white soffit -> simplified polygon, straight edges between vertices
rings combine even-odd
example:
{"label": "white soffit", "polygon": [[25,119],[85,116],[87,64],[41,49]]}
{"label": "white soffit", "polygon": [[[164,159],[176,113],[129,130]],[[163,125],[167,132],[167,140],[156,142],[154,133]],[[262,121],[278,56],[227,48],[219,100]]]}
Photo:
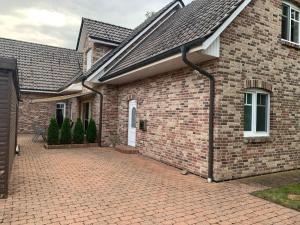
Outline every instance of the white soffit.
{"label": "white soffit", "polygon": [[66,93],[77,92],[82,91],[82,84],[80,83],[74,83],[76,84],[72,84],[68,87],[60,92],[61,93]]}

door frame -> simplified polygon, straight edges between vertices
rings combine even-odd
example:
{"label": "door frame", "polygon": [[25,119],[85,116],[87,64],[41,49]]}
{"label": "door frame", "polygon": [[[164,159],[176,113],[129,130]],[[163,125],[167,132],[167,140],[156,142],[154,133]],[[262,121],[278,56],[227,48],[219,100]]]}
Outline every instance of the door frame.
{"label": "door frame", "polygon": [[81,119],[83,124],[84,130],[85,132],[87,128],[85,126],[85,120],[84,115],[85,117],[84,112],[84,104],[90,103],[89,104],[89,111],[88,120],[90,120],[92,115],[92,108],[91,101],[88,100],[86,101],[81,102]]}
{"label": "door frame", "polygon": [[[128,121],[127,128],[128,126],[127,142],[128,146],[135,147],[136,147],[137,127],[136,129],[137,113],[137,100],[130,100],[128,103]],[[134,108],[136,109],[135,120],[135,128],[132,127],[132,109]]]}

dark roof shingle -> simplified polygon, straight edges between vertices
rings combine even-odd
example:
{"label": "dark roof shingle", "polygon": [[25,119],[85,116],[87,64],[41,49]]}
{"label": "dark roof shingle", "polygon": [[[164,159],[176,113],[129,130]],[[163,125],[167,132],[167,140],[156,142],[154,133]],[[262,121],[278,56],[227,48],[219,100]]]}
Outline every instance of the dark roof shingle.
{"label": "dark roof shingle", "polygon": [[83,26],[86,30],[88,36],[101,39],[104,40],[110,41],[116,43],[120,43],[125,39],[132,33],[132,29],[122,27],[98,21],[85,18],[83,18]]}
{"label": "dark roof shingle", "polygon": [[91,68],[90,70],[83,74],[81,75],[84,76],[89,76],[102,66],[116,54],[120,51],[131,41],[140,33],[145,29],[171,7],[174,3],[179,2],[182,4],[183,4],[181,0],[174,0],[168,4],[149,18],[147,19],[132,31],[130,35],[117,47],[110,52],[101,59],[96,62]]}
{"label": "dark roof shingle", "polygon": [[183,45],[197,39],[205,39],[212,35],[217,28],[231,15],[244,0],[195,0],[184,8],[180,9],[166,21],[154,32],[148,37],[137,47],[117,64],[114,65],[112,70],[101,79],[105,81],[105,77],[117,76],[119,72],[132,66],[159,55],[165,52]]}
{"label": "dark roof shingle", "polygon": [[82,55],[74,50],[26,42],[2,38],[0,38],[0,56],[7,58],[16,58],[18,63],[18,68],[21,90],[52,91],[56,91],[64,84],[70,80],[82,70]]}

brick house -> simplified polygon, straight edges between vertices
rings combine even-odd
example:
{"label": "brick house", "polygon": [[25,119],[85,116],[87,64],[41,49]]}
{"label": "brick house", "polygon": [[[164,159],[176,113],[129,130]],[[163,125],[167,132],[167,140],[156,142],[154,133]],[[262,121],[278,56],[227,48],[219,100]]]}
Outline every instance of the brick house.
{"label": "brick house", "polygon": [[[237,0],[211,1],[196,0],[186,6],[179,0],[174,0],[135,29],[131,30],[83,18],[76,51],[82,53],[83,69],[82,73],[74,74],[72,79],[60,87],[59,93],[66,101],[73,118],[80,117],[86,120],[91,117],[96,118],[100,132],[100,141],[102,146],[110,146],[115,142],[120,146],[135,148],[142,154],[173,166],[184,169],[212,180],[219,181],[300,168],[300,74],[300,34],[300,1]],[[100,94],[94,94],[81,84],[104,95],[102,103]],[[76,93],[76,95],[66,97],[66,93]]]}

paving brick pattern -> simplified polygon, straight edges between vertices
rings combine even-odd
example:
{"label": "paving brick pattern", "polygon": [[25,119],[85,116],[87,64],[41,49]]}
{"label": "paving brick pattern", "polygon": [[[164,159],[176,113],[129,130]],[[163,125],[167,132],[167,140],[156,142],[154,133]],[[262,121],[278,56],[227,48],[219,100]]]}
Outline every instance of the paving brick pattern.
{"label": "paving brick pattern", "polygon": [[243,184],[238,181],[234,181],[215,184],[208,184],[205,180],[193,175],[181,176],[178,170],[141,156],[123,154],[107,149],[46,150],[42,149],[42,144],[32,144],[29,136],[22,136],[19,140],[23,147],[21,156],[16,157],[11,181],[9,199],[0,201],[0,223],[7,224],[56,224],[60,225],[69,224],[218,224],[300,224],[300,213],[249,195],[250,192],[260,189],[263,186],[249,185]]}

